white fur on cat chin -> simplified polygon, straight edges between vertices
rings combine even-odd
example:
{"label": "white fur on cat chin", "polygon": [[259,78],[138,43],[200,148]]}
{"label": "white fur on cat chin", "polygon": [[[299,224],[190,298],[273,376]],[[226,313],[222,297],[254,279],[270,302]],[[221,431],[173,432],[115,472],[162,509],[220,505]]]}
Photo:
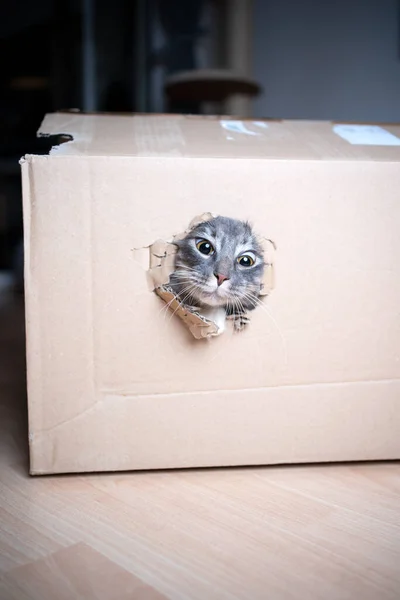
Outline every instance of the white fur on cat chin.
{"label": "white fur on cat chin", "polygon": [[225,331],[226,317],[226,311],[224,307],[206,307],[208,308],[203,308],[199,310],[199,314],[209,320],[215,323],[218,328],[218,336]]}

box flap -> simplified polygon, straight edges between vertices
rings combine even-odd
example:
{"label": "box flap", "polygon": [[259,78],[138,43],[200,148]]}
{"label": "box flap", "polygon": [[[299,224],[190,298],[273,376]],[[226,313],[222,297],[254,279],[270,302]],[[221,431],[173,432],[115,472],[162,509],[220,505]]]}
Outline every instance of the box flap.
{"label": "box flap", "polygon": [[306,121],[239,120],[228,117],[168,115],[130,115],[84,114],[71,112],[50,114],[46,116],[38,133],[42,135],[69,134],[74,139],[52,149],[51,154],[57,156],[102,156],[177,157],[252,158],[319,160],[377,160],[400,161],[400,125],[335,124],[330,122]]}

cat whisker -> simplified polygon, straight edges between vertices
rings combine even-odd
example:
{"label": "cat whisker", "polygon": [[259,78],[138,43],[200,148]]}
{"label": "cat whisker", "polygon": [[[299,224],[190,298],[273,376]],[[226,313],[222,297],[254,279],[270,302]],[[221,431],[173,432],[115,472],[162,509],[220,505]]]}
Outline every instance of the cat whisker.
{"label": "cat whisker", "polygon": [[199,285],[200,282],[192,278],[186,278],[188,277],[182,278],[177,277],[177,278],[172,279],[171,282],[173,284],[178,284],[191,283]]}
{"label": "cat whisker", "polygon": [[163,305],[159,311],[158,314],[162,315],[161,314],[164,310],[166,314],[168,311],[168,309],[172,303],[174,299],[173,297],[168,303],[167,301],[167,303],[163,301]]}
{"label": "cat whisker", "polygon": [[192,267],[188,266],[180,265],[176,265],[176,271],[180,270],[189,272],[193,272],[197,273],[198,271],[198,270]]}
{"label": "cat whisker", "polygon": [[184,306],[186,302],[190,297],[193,290],[196,289],[196,285],[191,287],[189,285],[189,287],[182,291],[181,294],[182,295],[186,292],[185,296],[182,299],[181,296],[175,298],[178,302],[178,305],[172,313],[169,320],[170,323],[172,319],[175,314],[179,308]]}
{"label": "cat whisker", "polygon": [[185,262],[181,262],[183,261],[178,257],[175,262],[176,267],[180,267],[188,269],[192,269],[196,270],[196,267],[190,265]]}
{"label": "cat whisker", "polygon": [[[163,313],[161,312],[165,311],[163,317],[164,315],[164,319],[165,319],[168,313],[168,309],[172,306],[170,305],[176,300],[180,301],[179,300],[175,295],[170,301],[164,304],[164,305],[159,312],[159,313]],[[183,292],[187,290],[191,286],[189,286],[183,290]]]}
{"label": "cat whisker", "polygon": [[170,282],[172,285],[181,284],[194,284],[199,285],[199,282],[196,281],[192,279],[185,278],[183,279],[178,278],[176,279],[170,280]]}
{"label": "cat whisker", "polygon": [[196,282],[198,281],[198,277],[191,273],[182,272],[180,271],[175,271],[171,276],[172,279],[175,279],[181,281],[186,280]]}
{"label": "cat whisker", "polygon": [[187,268],[176,268],[174,272],[174,274],[181,273],[189,274],[196,273],[195,271],[186,269]]}

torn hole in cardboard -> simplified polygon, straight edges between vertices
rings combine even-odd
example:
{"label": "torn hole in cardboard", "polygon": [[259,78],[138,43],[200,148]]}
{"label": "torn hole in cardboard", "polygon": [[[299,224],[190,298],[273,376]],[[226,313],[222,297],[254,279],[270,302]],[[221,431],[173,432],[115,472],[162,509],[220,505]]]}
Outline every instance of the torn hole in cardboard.
{"label": "torn hole in cardboard", "polygon": [[67,133],[49,134],[43,133],[38,133],[37,137],[37,141],[38,149],[35,153],[37,154],[50,155],[52,151],[56,150],[62,145],[66,143],[70,143],[74,141],[74,135]]}
{"label": "torn hole in cardboard", "polygon": [[[169,286],[170,277],[175,269],[175,264],[178,247],[175,242],[182,239],[193,229],[201,223],[213,219],[216,215],[209,213],[203,213],[192,220],[186,231],[175,235],[171,241],[158,240],[149,247],[149,269],[147,273],[149,288],[153,291],[167,304],[169,308],[185,325],[195,339],[205,339],[221,335],[224,330],[217,322],[203,315],[197,310],[192,307],[182,304]],[[264,251],[265,269],[260,296],[267,297],[275,287],[274,268],[274,253],[277,247],[272,240],[265,238],[260,238]]]}

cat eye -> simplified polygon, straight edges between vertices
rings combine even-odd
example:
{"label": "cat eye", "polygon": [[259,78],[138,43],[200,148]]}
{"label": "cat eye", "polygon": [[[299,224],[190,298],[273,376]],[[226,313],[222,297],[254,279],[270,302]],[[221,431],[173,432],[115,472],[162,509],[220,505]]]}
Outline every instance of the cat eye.
{"label": "cat eye", "polygon": [[209,241],[204,239],[201,239],[196,242],[196,246],[200,253],[207,256],[214,254],[215,251],[213,246]]}
{"label": "cat eye", "polygon": [[254,265],[255,263],[255,259],[250,254],[246,254],[238,257],[237,261],[241,267],[250,267]]}

